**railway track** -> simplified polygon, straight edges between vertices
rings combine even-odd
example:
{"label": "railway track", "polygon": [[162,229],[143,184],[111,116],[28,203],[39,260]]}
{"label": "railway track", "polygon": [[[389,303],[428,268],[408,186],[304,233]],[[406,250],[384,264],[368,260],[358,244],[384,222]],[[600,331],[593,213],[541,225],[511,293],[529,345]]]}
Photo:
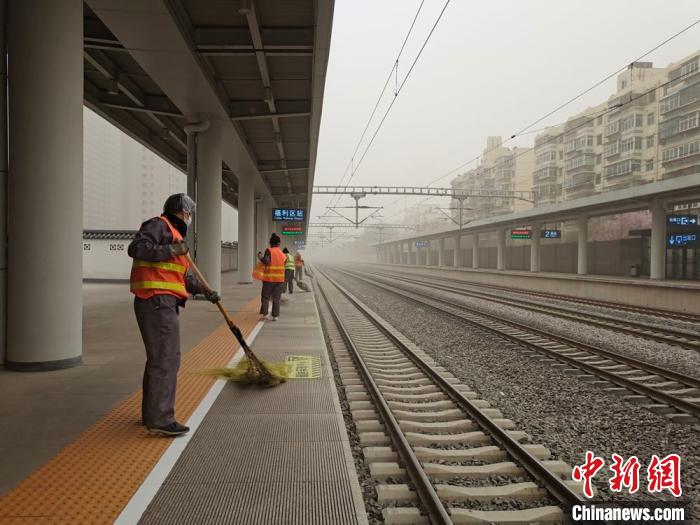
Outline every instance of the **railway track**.
{"label": "railway track", "polygon": [[[519,298],[508,297],[473,289],[481,287],[481,284],[474,285],[470,283],[446,284],[432,276],[409,276],[404,273],[386,272],[375,270],[365,273],[387,277],[404,282],[428,286],[438,290],[451,292],[529,311],[601,327],[635,336],[641,338],[700,351],[700,334],[675,328],[663,327],[647,323],[629,320],[625,320],[602,314],[583,311],[558,305],[544,305],[537,302]],[[511,289],[508,293],[521,293]]]}
{"label": "railway track", "polygon": [[[590,299],[576,297],[548,292],[535,291],[482,283],[474,283],[459,280],[458,282],[471,286],[496,290],[509,293],[515,293],[545,299],[550,299],[578,304],[605,308],[656,317],[663,319],[671,319],[693,323],[700,323],[700,316],[694,314],[661,309]],[[454,284],[455,279],[451,277],[447,277],[432,275],[429,278]],[[409,272],[397,272],[407,275],[415,275],[415,273]]]}
{"label": "railway track", "polygon": [[472,307],[455,303],[451,299],[418,289],[409,284],[404,286],[392,278],[383,283],[379,277],[369,278],[366,273],[337,269],[342,273],[393,294],[397,295],[515,343],[533,356],[542,357],[547,361],[582,380],[596,382],[607,391],[621,395],[625,400],[642,406],[675,422],[691,424],[697,424],[700,419],[700,380],[695,378],[617,353],[580,342],[566,337],[555,335],[503,317],[481,311]]}
{"label": "railway track", "polygon": [[377,494],[386,524],[413,523],[562,523],[569,507],[582,501],[577,484],[563,479],[570,477],[571,469],[565,462],[550,460],[551,452],[541,445],[526,443],[528,437],[500,413],[432,360],[321,270],[317,270],[315,278],[322,320],[336,361],[369,470],[376,483]]}

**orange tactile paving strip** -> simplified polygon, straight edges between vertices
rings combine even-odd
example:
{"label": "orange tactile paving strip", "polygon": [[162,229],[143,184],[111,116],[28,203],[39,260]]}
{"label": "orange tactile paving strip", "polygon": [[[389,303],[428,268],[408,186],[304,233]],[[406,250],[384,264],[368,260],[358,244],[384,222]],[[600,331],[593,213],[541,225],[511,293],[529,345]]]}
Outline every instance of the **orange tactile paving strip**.
{"label": "orange tactile paving strip", "polygon": [[[0,523],[59,523],[84,524],[111,523],[116,519],[172,441],[168,439],[151,435],[136,423],[140,420],[141,394],[140,390],[106,414],[100,421],[82,434],[0,500]],[[225,366],[240,348],[226,325],[222,325],[184,356],[178,378],[176,413],[179,420],[186,422],[214,383],[216,379],[191,373],[204,368]],[[257,300],[252,300],[232,318],[247,337],[258,322]]]}

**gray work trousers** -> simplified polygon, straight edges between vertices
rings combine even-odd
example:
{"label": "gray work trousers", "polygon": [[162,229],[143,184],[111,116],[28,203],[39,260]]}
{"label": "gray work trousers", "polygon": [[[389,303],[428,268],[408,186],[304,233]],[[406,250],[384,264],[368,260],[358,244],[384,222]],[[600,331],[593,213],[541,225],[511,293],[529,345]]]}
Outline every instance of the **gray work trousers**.
{"label": "gray work trousers", "polygon": [[177,375],[180,364],[180,344],[178,310],[178,298],[169,294],[160,294],[147,299],[135,298],[134,308],[138,324],[144,343],[147,357],[143,379],[142,414],[143,424],[149,428],[165,426],[175,421],[174,415]]}
{"label": "gray work trousers", "polygon": [[260,312],[263,316],[268,314],[270,298],[272,301],[272,317],[278,317],[280,313],[280,302],[285,283],[283,282],[271,282],[263,281],[261,295],[261,307]]}
{"label": "gray work trousers", "polygon": [[285,269],[285,279],[286,289],[290,294],[293,293],[294,279],[294,275],[295,271],[291,269]]}
{"label": "gray work trousers", "polygon": [[303,267],[297,267],[296,269],[295,267],[296,278],[298,281],[302,281],[303,279]]}

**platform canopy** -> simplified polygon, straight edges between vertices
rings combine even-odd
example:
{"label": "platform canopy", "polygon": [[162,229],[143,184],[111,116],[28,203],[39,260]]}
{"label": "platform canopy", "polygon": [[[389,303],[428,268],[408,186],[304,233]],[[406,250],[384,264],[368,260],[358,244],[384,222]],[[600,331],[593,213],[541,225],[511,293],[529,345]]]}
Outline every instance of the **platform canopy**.
{"label": "platform canopy", "polygon": [[185,171],[187,164],[187,138],[184,126],[207,117],[223,121],[223,198],[237,208],[237,177],[243,175],[256,177],[256,194],[272,196],[278,206],[309,208],[310,204],[334,4],[333,0],[233,0],[225,2],[212,0],[87,0],[84,5],[84,96],[85,104],[169,162]]}

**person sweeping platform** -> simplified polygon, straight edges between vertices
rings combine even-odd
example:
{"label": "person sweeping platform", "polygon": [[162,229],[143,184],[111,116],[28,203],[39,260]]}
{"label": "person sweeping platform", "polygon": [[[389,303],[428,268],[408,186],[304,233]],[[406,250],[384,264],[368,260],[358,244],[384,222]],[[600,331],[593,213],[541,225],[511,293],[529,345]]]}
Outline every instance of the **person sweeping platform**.
{"label": "person sweeping platform", "polygon": [[128,248],[128,255],[134,259],[130,279],[130,290],[135,295],[134,304],[135,314],[145,347],[147,359],[143,379],[142,422],[150,432],[167,436],[178,436],[187,433],[190,429],[175,420],[174,411],[177,377],[180,364],[179,308],[184,306],[190,294],[202,294],[215,305],[220,299],[218,293],[203,286],[201,281],[189,273],[188,245],[183,241],[195,210],[195,202],[185,193],[171,195],[165,202],[162,215],[144,222]]}
{"label": "person sweeping platform", "polygon": [[282,250],[286,257],[285,264],[285,292],[293,293],[294,284],[294,280],[295,266],[294,258],[286,247]]}

